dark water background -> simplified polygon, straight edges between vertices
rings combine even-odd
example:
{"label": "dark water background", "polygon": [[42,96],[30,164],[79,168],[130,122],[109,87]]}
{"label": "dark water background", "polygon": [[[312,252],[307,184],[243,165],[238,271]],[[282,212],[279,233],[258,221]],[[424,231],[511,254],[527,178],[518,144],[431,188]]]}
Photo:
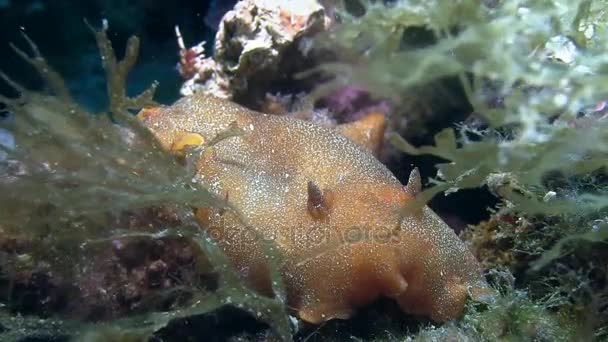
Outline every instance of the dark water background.
{"label": "dark water background", "polygon": [[[178,58],[178,48],[174,31],[175,24],[179,26],[187,45],[193,45],[203,40],[208,40],[207,48],[211,49],[216,27],[224,12],[232,7],[232,1],[218,1],[222,4],[198,0],[176,0],[172,1],[146,0],[125,1],[119,0],[61,0],[57,1],[31,0],[0,0],[0,68],[17,80],[31,87],[39,86],[39,81],[28,65],[18,58],[9,47],[10,41],[22,48],[26,47],[20,31],[26,32],[38,45],[43,54],[64,76],[77,99],[93,110],[103,109],[105,105],[105,82],[98,52],[92,35],[84,21],[97,28],[101,27],[102,19],[108,20],[110,30],[109,34],[120,56],[127,38],[134,34],[140,37],[142,43],[139,61],[132,73],[129,85],[134,93],[145,88],[151,81],[158,80],[160,84],[156,99],[163,103],[170,103],[177,99],[181,79],[175,68]],[[6,85],[0,83],[0,93],[7,93]]]}

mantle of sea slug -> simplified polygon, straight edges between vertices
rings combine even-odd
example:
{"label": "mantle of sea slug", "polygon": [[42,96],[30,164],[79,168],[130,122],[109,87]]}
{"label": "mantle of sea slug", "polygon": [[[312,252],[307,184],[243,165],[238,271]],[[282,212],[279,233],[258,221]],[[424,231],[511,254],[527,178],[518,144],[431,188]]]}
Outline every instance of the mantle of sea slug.
{"label": "mantle of sea slug", "polygon": [[[420,190],[420,177],[415,170],[406,188],[402,186],[389,170],[364,149],[333,130],[288,117],[268,115],[251,111],[230,102],[207,96],[197,95],[182,99],[170,107],[146,109],[138,116],[167,149],[178,155],[183,155],[183,148],[192,145],[203,145],[204,153],[198,162],[197,180],[228,200],[242,213],[248,226],[230,212],[199,207],[196,213],[203,229],[209,230],[247,283],[262,293],[272,295],[264,248],[259,238],[274,241],[285,257],[281,272],[287,288],[288,304],[295,309],[300,318],[311,323],[319,323],[332,318],[348,318],[356,308],[368,304],[382,296],[395,299],[404,311],[428,316],[437,321],[445,321],[455,317],[462,311],[469,287],[485,287],[478,263],[452,230],[428,208],[403,216],[401,208]],[[210,146],[205,146],[232,124],[236,124],[244,134],[225,139]]]}

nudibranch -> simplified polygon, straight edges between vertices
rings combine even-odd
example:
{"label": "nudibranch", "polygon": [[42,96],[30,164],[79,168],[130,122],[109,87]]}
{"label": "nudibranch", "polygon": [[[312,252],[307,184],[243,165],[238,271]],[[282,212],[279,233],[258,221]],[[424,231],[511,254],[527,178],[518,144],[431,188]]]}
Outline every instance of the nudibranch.
{"label": "nudibranch", "polygon": [[[287,116],[270,115],[253,111],[228,101],[204,95],[193,95],[181,99],[171,106],[144,109],[137,116],[153,133],[165,149],[183,158],[188,147],[200,146],[201,155],[195,160],[197,173],[193,181],[200,182],[233,205],[239,213],[211,208],[196,208],[196,217],[227,255],[247,284],[262,294],[273,295],[264,241],[272,241],[284,257],[280,271],[286,287],[288,304],[302,320],[315,324],[334,318],[349,318],[356,309],[382,297],[394,299],[405,312],[427,316],[436,321],[447,321],[460,315],[469,292],[485,287],[478,262],[455,233],[428,206],[404,215],[403,207],[421,190],[420,176],[415,169],[404,187],[386,167],[372,155],[376,142],[381,140],[383,119],[375,114],[337,129],[326,128]],[[222,139],[216,138],[235,125],[241,133]]]}

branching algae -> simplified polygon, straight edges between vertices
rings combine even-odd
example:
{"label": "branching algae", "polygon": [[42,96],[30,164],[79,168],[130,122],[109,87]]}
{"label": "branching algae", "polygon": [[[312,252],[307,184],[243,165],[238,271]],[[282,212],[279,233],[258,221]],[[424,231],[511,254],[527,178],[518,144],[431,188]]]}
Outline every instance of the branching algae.
{"label": "branching algae", "polygon": [[[0,97],[0,101],[14,117],[9,128],[15,136],[15,148],[2,147],[6,155],[0,162],[0,186],[4,195],[1,199],[2,271],[7,279],[2,288],[9,297],[1,314],[2,338],[17,340],[30,336],[72,336],[90,340],[97,336],[96,331],[106,331],[106,337],[144,340],[174,319],[204,314],[226,304],[238,306],[269,325],[280,339],[290,340],[291,330],[282,300],[282,282],[273,265],[278,262],[278,254],[268,251],[269,266],[275,298],[261,296],[243,285],[224,255],[197,225],[191,214],[191,206],[234,210],[224,199],[218,198],[199,183],[192,183],[194,171],[190,165],[183,166],[172,156],[164,152],[157,141],[129,111],[152,105],[155,85],[135,98],[126,97],[125,80],[137,57],[139,42],[135,36],[128,41],[124,60],[117,61],[104,29],[95,33],[108,79],[109,113],[90,114],[73,101],[61,78],[46,62],[33,43],[25,36],[33,57],[13,46],[14,50],[35,68],[47,84],[50,94],[26,90],[2,72],[1,77],[19,93],[18,98]],[[141,296],[137,289],[108,286],[113,280],[99,275],[97,268],[118,270],[125,277],[133,277],[143,266],[146,272],[140,280],[148,283],[146,290],[162,300],[162,306],[154,305],[148,310],[134,310],[129,317],[102,323],[87,323],[74,321],[83,317],[96,321],[108,315],[82,312],[81,305],[67,308],[62,316],[45,319],[10,316],[7,311],[27,312],[27,298],[14,297],[22,277],[27,285],[40,277],[47,279],[49,291],[67,281],[73,291],[63,294],[89,304],[93,301],[112,312],[115,301],[132,303],[133,294]],[[179,250],[190,273],[179,270],[158,279],[173,279],[179,286],[155,282],[155,274],[163,273],[170,261],[157,258],[146,267],[135,252],[138,244],[169,246],[179,241]],[[34,312],[48,316],[61,309],[49,294],[34,307]],[[201,277],[210,272],[215,275],[212,291]],[[141,210],[159,214],[151,219],[139,219]],[[49,301],[55,305],[44,312],[44,303]],[[108,288],[119,292],[106,294]],[[172,295],[176,288],[181,295]]]}

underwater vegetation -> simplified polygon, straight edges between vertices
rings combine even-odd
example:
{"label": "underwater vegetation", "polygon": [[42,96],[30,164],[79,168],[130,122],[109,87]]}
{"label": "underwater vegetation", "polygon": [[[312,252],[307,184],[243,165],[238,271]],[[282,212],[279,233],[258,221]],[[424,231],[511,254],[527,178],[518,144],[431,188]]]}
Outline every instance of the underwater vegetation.
{"label": "underwater vegetation", "polygon": [[[386,5],[378,2],[346,1],[351,11],[342,11],[342,24],[318,40],[324,48],[330,43],[342,58],[334,63],[322,64],[313,71],[336,76],[317,91],[322,93],[346,83],[361,86],[380,97],[387,97],[398,103],[408,100],[408,91],[416,94],[419,89],[451,79],[458,80],[466,102],[472,108],[470,117],[455,127],[447,128],[436,134],[433,145],[415,147],[394,133],[390,139],[397,148],[411,155],[429,154],[440,158],[437,176],[431,180],[432,185],[419,197],[422,202],[438,194],[486,186],[502,201],[489,221],[468,229],[464,236],[469,241],[474,252],[488,270],[496,269],[507,270],[515,275],[514,287],[528,290],[528,295],[551,312],[571,315],[599,338],[605,338],[606,314],[606,269],[605,258],[607,197],[605,178],[607,162],[608,134],[605,112],[606,86],[606,33],[605,29],[606,1],[396,1]],[[430,38],[421,43],[420,36]]]}
{"label": "underwater vegetation", "polygon": [[[52,96],[23,89],[3,73],[1,77],[21,94],[16,98],[0,98],[16,118],[10,124],[16,143],[15,148],[3,147],[2,189],[16,197],[2,196],[2,232],[3,270],[7,277],[3,281],[3,292],[8,298],[2,320],[4,338],[18,339],[30,336],[77,336],[88,339],[94,338],[86,334],[93,326],[71,323],[77,319],[96,321],[122,317],[121,311],[136,314],[112,323],[106,332],[103,324],[94,326],[113,338],[137,338],[143,340],[176,318],[202,314],[227,303],[250,310],[256,318],[268,317],[269,326],[277,326],[276,334],[288,339],[291,333],[284,306],[279,300],[261,296],[243,286],[223,254],[193,221],[190,206],[212,206],[229,210],[230,205],[192,181],[192,171],[161,150],[151,133],[141,125],[129,110],[151,105],[155,85],[135,98],[125,96],[124,81],[137,56],[139,41],[134,37],[128,42],[124,60],[117,61],[104,30],[95,33],[108,79],[110,112],[92,115],[73,103],[61,79],[39,54],[35,45],[26,38],[34,55],[30,57],[17,48],[13,48],[35,67],[47,83]],[[24,297],[10,295],[21,287],[35,286],[40,282],[46,283],[42,293],[24,291]],[[11,311],[36,314],[49,318],[33,320],[7,314]],[[189,304],[173,311],[166,311],[184,300]],[[147,303],[141,301],[147,291],[155,294]],[[153,308],[164,308],[164,313],[144,314]],[[66,320],[61,323],[54,322],[58,316]],[[282,317],[272,317],[280,311]]]}
{"label": "underwater vegetation", "polygon": [[[290,317],[290,285],[280,273],[284,255],[270,244],[256,247],[273,296],[262,295],[242,279],[243,268],[234,268],[234,257],[201,225],[227,213],[238,224],[247,202],[237,194],[222,194],[196,177],[205,158],[198,146],[215,149],[242,137],[244,132],[228,122],[204,136],[185,133],[172,140],[142,125],[148,117],[151,128],[162,109],[153,100],[155,85],[135,98],[126,95],[125,80],[137,57],[139,40],[130,39],[123,60],[117,60],[104,29],[94,32],[106,72],[110,107],[106,113],[90,113],[74,102],[61,77],[48,65],[33,42],[24,36],[28,51],[13,47],[44,78],[48,93],[26,90],[2,72],[1,78],[17,92],[0,96],[0,100],[15,117],[2,125],[14,136],[15,145],[2,143],[0,163],[0,261],[1,279],[0,336],[4,341],[31,338],[98,340],[177,340],[192,335],[251,340],[318,340],[515,341],[604,340],[608,338],[608,275],[607,254],[608,224],[607,163],[608,38],[605,26],[608,1],[527,0],[499,1],[455,0],[416,0],[378,1],[346,0],[331,7],[337,16],[334,26],[314,38],[314,48],[332,54],[333,62],[323,62],[298,78],[320,75],[327,81],[314,89],[311,98],[322,98],[351,85],[382,101],[391,101],[389,142],[404,154],[438,156],[437,173],[426,190],[411,195],[399,215],[417,213],[432,197],[484,187],[500,200],[488,220],[467,228],[461,236],[485,270],[485,277],[496,293],[485,296],[469,295],[462,314],[446,323],[434,323],[390,309],[363,314],[368,331],[362,335],[334,320],[313,328]],[[422,127],[444,93],[469,113],[441,116],[447,127],[436,134],[432,145],[415,146],[398,134],[405,128],[393,123],[405,118],[411,127]],[[332,190],[307,182],[302,208],[317,219],[326,217]],[[243,328],[223,336],[217,325],[202,331],[208,321],[222,316],[239,317]],[[246,110],[223,102],[211,106],[232,113]],[[262,154],[253,154],[252,164],[263,162]],[[190,104],[204,108],[211,100]],[[380,191],[378,183],[371,183],[370,191]],[[182,105],[195,101],[197,97],[181,100]],[[381,167],[370,160],[367,168]],[[303,126],[317,133],[312,123]],[[361,325],[361,315],[351,319]]]}

